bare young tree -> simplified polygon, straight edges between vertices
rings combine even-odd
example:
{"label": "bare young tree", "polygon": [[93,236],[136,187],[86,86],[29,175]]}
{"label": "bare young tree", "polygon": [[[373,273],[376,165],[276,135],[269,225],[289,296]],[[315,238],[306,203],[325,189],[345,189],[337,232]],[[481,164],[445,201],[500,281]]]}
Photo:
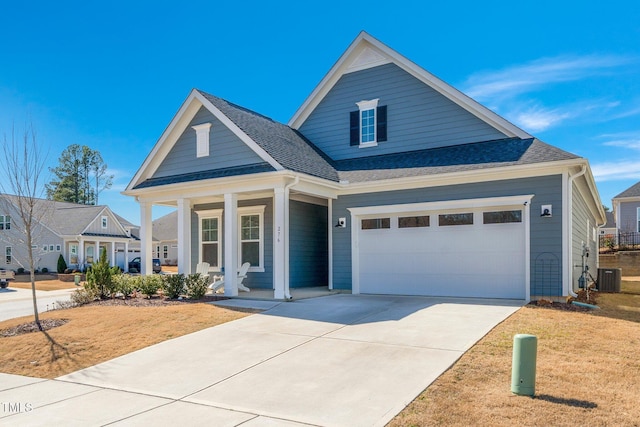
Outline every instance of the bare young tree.
{"label": "bare young tree", "polygon": [[39,317],[37,303],[35,282],[36,252],[38,247],[35,243],[38,235],[42,228],[42,220],[48,213],[47,203],[41,203],[44,189],[41,181],[47,155],[43,156],[37,142],[36,134],[32,125],[25,127],[23,134],[18,137],[13,126],[10,138],[5,135],[3,148],[4,156],[1,167],[4,179],[0,180],[0,189],[2,193],[2,205],[7,215],[11,216],[10,226],[12,236],[21,241],[18,249],[26,254],[27,265],[30,275],[35,322],[40,330],[43,330]]}

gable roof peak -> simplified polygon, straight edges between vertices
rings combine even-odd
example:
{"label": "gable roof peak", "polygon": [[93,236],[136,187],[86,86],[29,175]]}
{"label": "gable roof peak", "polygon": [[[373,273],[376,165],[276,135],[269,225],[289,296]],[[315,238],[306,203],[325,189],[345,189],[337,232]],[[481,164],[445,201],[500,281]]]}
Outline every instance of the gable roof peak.
{"label": "gable roof peak", "polygon": [[361,31],[292,117],[288,124],[295,129],[299,129],[313,111],[343,75],[389,63],[394,64],[450,100],[504,134],[506,137],[531,138],[531,135],[445,82],[389,47],[365,31]]}

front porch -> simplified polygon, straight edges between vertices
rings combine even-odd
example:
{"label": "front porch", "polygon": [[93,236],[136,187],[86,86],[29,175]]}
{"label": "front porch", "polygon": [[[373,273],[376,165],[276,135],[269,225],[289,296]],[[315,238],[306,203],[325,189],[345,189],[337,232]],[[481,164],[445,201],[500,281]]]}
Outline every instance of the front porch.
{"label": "front porch", "polygon": [[[225,275],[224,296],[254,299],[283,300],[331,294],[331,236],[333,227],[331,210],[333,195],[320,186],[304,184],[296,177],[282,174],[265,174],[260,177],[244,178],[240,181],[230,180],[224,184],[208,185],[204,188],[187,188],[180,186],[180,191],[161,191],[157,194],[149,188],[137,197],[141,210],[141,227],[140,232],[142,267],[142,274],[149,274],[153,250],[151,231],[153,206],[168,206],[177,208],[177,272],[185,275],[195,272],[200,263],[209,263],[209,275]],[[250,263],[250,268],[242,283],[251,289],[251,293],[238,292],[238,279],[235,274],[224,274],[237,271],[244,263]]]}

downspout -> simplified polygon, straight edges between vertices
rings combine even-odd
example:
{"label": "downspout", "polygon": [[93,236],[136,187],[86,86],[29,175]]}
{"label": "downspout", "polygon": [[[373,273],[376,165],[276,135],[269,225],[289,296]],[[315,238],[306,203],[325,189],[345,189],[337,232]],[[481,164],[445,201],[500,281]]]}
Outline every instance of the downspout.
{"label": "downspout", "polygon": [[289,219],[289,192],[290,188],[291,188],[299,183],[299,177],[300,176],[296,175],[294,181],[288,184],[284,187],[285,199],[285,257],[284,261],[285,269],[285,273],[284,294],[285,300],[292,300],[289,287],[289,226],[290,228]]}
{"label": "downspout", "polygon": [[[569,224],[567,232],[569,254],[569,258],[570,266],[568,266],[570,272],[571,272],[568,285],[568,294],[576,299],[577,295],[573,290],[573,260],[572,255],[573,251],[572,246],[572,227],[573,229],[572,213],[568,217],[568,222]],[[568,202],[573,208],[573,183],[575,179],[585,174],[587,169],[587,165],[583,163],[581,171],[573,175],[569,175],[568,180]],[[573,211],[570,209],[568,214]]]}

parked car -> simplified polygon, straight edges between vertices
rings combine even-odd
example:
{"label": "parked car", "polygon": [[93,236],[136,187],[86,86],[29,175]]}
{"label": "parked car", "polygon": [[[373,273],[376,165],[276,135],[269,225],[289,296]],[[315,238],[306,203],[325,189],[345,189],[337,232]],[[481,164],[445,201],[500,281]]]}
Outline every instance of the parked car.
{"label": "parked car", "polygon": [[[136,270],[132,272],[139,272],[141,271],[141,258],[139,257],[135,257],[134,259],[129,262],[128,267],[130,273],[132,270]],[[152,261],[152,268],[154,273],[160,273],[162,269],[160,259],[154,258]]]}

